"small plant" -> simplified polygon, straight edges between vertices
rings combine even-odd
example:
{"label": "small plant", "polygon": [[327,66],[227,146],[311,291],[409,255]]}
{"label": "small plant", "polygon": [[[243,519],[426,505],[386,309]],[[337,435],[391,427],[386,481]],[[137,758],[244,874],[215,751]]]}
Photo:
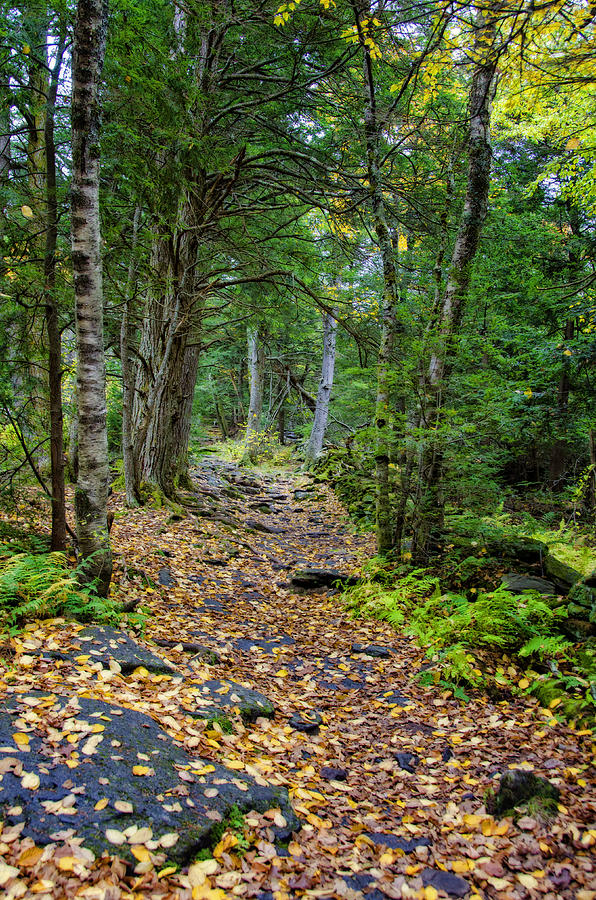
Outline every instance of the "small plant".
{"label": "small plant", "polygon": [[0,627],[9,628],[18,627],[27,621],[39,618],[51,618],[63,615],[85,621],[97,621],[115,624],[119,619],[118,607],[114,601],[99,597],[92,586],[81,588],[77,576],[77,571],[70,570],[64,553],[53,553],[35,555],[23,553],[4,556],[0,561]]}
{"label": "small plant", "polygon": [[226,716],[220,714],[208,719],[207,724],[208,729],[212,729],[216,724],[223,734],[232,734],[234,730],[232,721]]}

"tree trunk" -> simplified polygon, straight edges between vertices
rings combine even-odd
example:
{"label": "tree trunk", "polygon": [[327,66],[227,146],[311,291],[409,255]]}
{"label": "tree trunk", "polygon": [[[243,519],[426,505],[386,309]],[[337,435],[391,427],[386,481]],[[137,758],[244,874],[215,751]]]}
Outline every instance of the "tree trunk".
{"label": "tree trunk", "polygon": [[371,56],[362,31],[359,13],[356,20],[361,45],[364,51],[365,108],[364,117],[370,204],[372,209],[374,229],[381,257],[383,271],[382,328],[377,367],[377,390],[375,412],[376,444],[376,470],[375,474],[376,496],[376,529],[377,551],[383,555],[394,548],[393,510],[391,501],[389,471],[390,425],[390,388],[394,346],[398,322],[398,295],[397,272],[394,250],[387,221],[380,165],[380,142],[383,126],[378,120],[374,77]]}
{"label": "tree trunk", "polygon": [[173,454],[175,469],[175,476],[179,484],[184,485],[188,488],[192,487],[188,467],[188,460],[194,396],[200,357],[200,348],[196,332],[193,336],[193,343],[186,346],[180,388],[180,413],[175,421]]}
{"label": "tree trunk", "polygon": [[494,51],[495,21],[490,12],[481,14],[475,41],[475,58],[482,54],[472,78],[469,101],[469,125],[467,146],[469,161],[465,200],[452,255],[450,268],[439,314],[435,344],[431,355],[426,382],[426,413],[422,424],[431,438],[424,447],[421,455],[420,488],[418,507],[415,512],[412,552],[416,564],[425,564],[430,551],[431,537],[439,532],[443,525],[443,506],[442,487],[444,452],[439,434],[442,399],[448,384],[456,355],[456,340],[470,281],[472,264],[478,247],[482,228],[487,212],[492,154],[490,139],[490,115],[496,83],[497,55]]}
{"label": "tree trunk", "polygon": [[78,419],[79,423],[78,446],[79,469],[75,495],[76,528],[85,579],[96,580],[99,594],[107,597],[112,571],[112,560],[107,521],[107,501],[109,472],[106,418],[105,367],[103,334],[103,307],[99,194],[99,144],[100,122],[99,87],[105,52],[107,24],[107,0],[78,0],[72,63],[72,146],[73,172],[71,194],[72,250],[76,318]]}
{"label": "tree trunk", "polygon": [[321,455],[326,431],[331,394],[333,385],[336,351],[337,320],[331,314],[325,313],[323,320],[323,354],[321,374],[317,395],[313,427],[306,448],[305,454],[308,460],[313,461],[317,460]]}
{"label": "tree trunk", "polygon": [[124,476],[127,507],[139,506],[140,498],[138,472],[135,458],[132,419],[135,379],[131,353],[134,328],[131,319],[131,309],[135,294],[136,266],[136,245],[142,210],[137,205],[134,214],[129,266],[120,334],[120,352],[122,376],[122,443]]}
{"label": "tree trunk", "polygon": [[259,327],[248,327],[247,332],[248,356],[248,366],[250,390],[249,408],[245,436],[245,453],[253,462],[257,454],[259,438],[262,428],[261,424],[263,404],[265,359],[264,350]]}
{"label": "tree trunk", "polygon": [[46,237],[44,257],[44,280],[45,312],[48,341],[48,372],[50,428],[51,492],[51,550],[64,551],[66,543],[65,485],[64,472],[65,468],[62,399],[62,364],[61,333],[59,324],[57,299],[55,295],[56,267],[55,255],[58,232],[56,181],[56,160],[54,128],[55,105],[65,39],[61,36],[59,41],[56,60],[51,74],[45,123],[46,191]]}

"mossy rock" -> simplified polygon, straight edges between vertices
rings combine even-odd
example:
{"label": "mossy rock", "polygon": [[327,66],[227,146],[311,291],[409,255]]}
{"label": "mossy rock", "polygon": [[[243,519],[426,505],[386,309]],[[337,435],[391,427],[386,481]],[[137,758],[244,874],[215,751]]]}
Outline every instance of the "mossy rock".
{"label": "mossy rock", "polygon": [[549,781],[531,772],[519,770],[512,770],[505,773],[501,776],[498,790],[487,797],[486,808],[493,815],[503,816],[521,808],[528,808],[529,803],[534,808],[541,807],[543,812],[551,815],[555,812],[560,795],[559,789]]}
{"label": "mossy rock", "polygon": [[545,577],[552,581],[560,592],[565,594],[569,593],[573,586],[582,580],[582,575],[576,570],[562,562],[552,555],[547,555],[543,563]]}

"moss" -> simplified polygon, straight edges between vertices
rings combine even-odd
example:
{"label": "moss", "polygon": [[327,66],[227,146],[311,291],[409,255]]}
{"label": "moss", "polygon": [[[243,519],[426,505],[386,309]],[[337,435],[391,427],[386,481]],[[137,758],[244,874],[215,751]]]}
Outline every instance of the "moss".
{"label": "moss", "polygon": [[[217,715],[207,720],[207,724],[208,728],[213,728],[216,723],[224,734],[232,734],[234,729],[232,721],[227,716],[221,715]],[[217,659],[213,653],[213,655],[216,661]]]}

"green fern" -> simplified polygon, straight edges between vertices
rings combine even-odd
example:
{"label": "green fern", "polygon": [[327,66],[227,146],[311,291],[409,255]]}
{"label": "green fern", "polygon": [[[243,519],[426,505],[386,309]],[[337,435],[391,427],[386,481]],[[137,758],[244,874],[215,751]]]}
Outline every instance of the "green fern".
{"label": "green fern", "polygon": [[81,589],[75,573],[70,569],[64,554],[54,552],[35,555],[21,553],[0,557],[0,628],[17,626],[34,619],[55,617],[62,615],[88,621],[117,622],[119,617],[116,603],[100,598],[89,588]]}

